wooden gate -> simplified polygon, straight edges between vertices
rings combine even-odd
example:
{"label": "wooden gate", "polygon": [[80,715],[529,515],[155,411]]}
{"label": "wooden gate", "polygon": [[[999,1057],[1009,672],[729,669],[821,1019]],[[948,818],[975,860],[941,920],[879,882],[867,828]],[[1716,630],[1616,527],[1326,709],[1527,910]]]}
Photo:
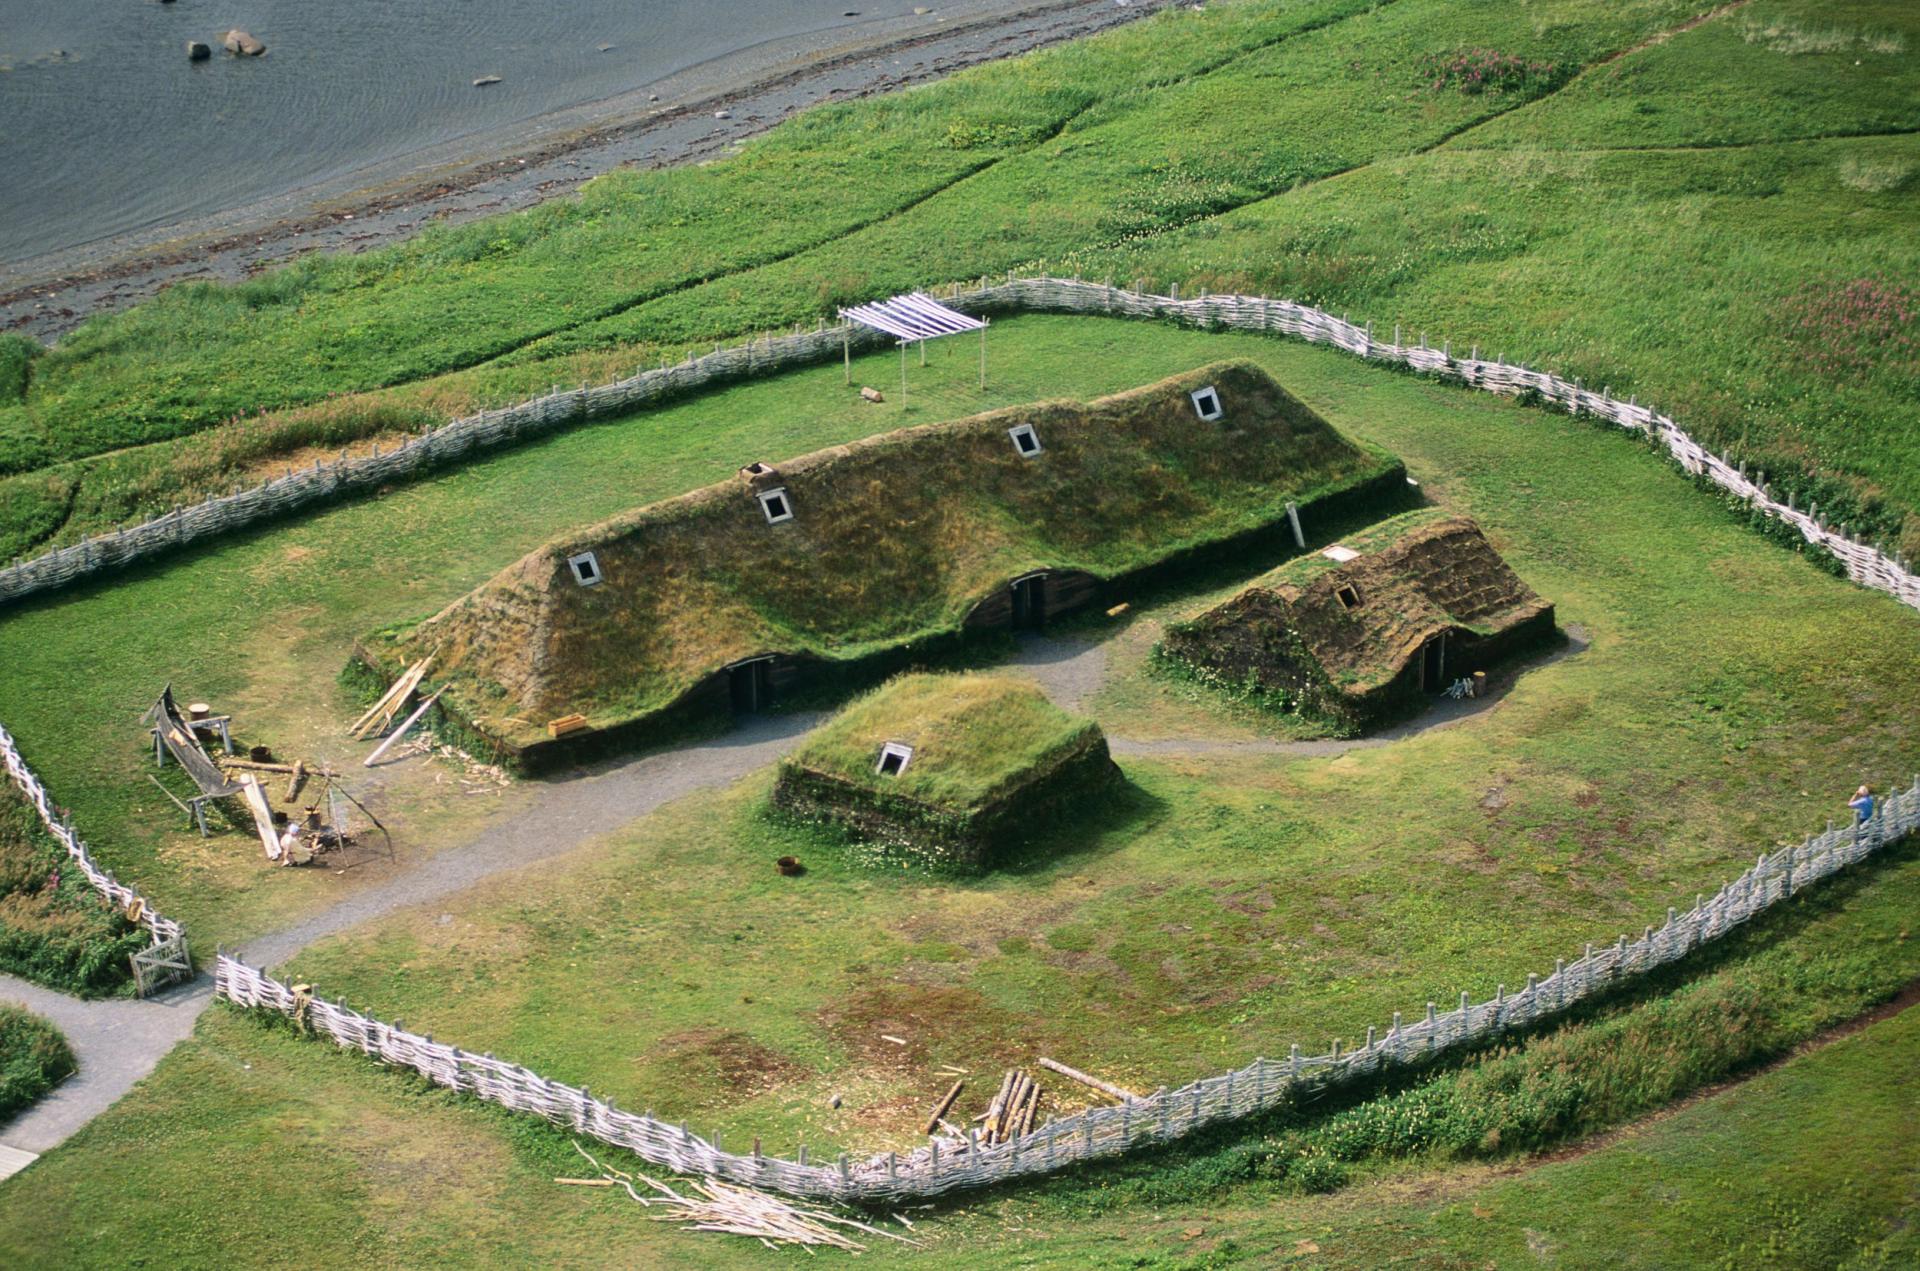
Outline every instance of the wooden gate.
{"label": "wooden gate", "polygon": [[193,978],[193,970],[184,934],[165,941],[157,941],[148,948],[130,955],[138,996],[144,998],[168,984]]}

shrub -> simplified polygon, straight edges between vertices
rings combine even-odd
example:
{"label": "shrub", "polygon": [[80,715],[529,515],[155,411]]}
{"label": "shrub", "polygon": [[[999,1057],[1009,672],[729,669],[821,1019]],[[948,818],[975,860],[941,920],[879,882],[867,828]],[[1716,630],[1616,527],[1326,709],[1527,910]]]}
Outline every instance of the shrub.
{"label": "shrub", "polygon": [[39,823],[36,813],[10,784],[0,781],[0,969],[77,996],[98,997],[120,990],[130,981],[130,955],[146,945],[144,933],[98,895]]}
{"label": "shrub", "polygon": [[19,403],[25,400],[32,361],[44,350],[36,341],[14,333],[0,333],[0,405]]}
{"label": "shrub", "polygon": [[1534,60],[1488,48],[1475,48],[1430,56],[1423,60],[1419,71],[1428,90],[1436,92],[1452,87],[1467,96],[1489,92],[1516,92],[1550,87],[1561,77],[1558,63]]}
{"label": "shrub", "polygon": [[0,1124],[27,1107],[76,1069],[77,1065],[70,1047],[53,1025],[19,1007],[0,1003]]}

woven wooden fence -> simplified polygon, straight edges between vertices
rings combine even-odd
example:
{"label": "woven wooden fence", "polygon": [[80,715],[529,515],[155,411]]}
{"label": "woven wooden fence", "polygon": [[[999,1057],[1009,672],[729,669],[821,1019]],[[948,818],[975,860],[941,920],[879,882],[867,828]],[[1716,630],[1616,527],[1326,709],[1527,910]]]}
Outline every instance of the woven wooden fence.
{"label": "woven wooden fence", "polygon": [[719,1135],[699,1136],[686,1127],[617,1108],[583,1089],[547,1079],[521,1066],[440,1042],[295,989],[223,953],[217,961],[216,995],[242,1006],[278,1011],[339,1044],[420,1073],[437,1084],[555,1122],[681,1173],[711,1176],[799,1196],[874,1203],[975,1188],[1179,1138],[1208,1126],[1264,1112],[1319,1088],[1382,1070],[1411,1065],[1555,1015],[1583,1000],[1684,956],[1753,916],[1920,828],[1920,776],[1910,787],[1882,798],[1872,821],[1826,832],[1759,857],[1752,868],[1682,914],[1669,907],[1664,924],[1585,952],[1508,994],[1504,985],[1477,1004],[1466,991],[1445,1011],[1432,1001],[1410,1023],[1398,1012],[1386,1028],[1369,1028],[1360,1045],[1305,1056],[1295,1045],[1284,1059],[1267,1059],[1126,1104],[1061,1117],[1009,1142],[988,1146],[969,1135],[934,1139],[915,1151],[823,1163],[775,1157],[723,1150]]}
{"label": "woven wooden fence", "polygon": [[[0,569],[0,603],[35,594],[353,492],[368,490],[484,451],[588,420],[624,414],[712,383],[816,363],[840,354],[844,341],[863,350],[886,339],[863,329],[821,325],[814,330],[758,339],[604,385],[554,393],[517,405],[450,421],[382,454],[339,458],[127,528]],[[1824,522],[1814,507],[1801,510],[1772,498],[1763,474],[1749,474],[1694,442],[1673,420],[1633,401],[1624,402],[1545,372],[1441,349],[1376,339],[1371,329],[1307,306],[1260,297],[1159,295],[1073,279],[1009,277],[1004,281],[944,289],[949,303],[962,310],[1097,313],[1284,334],[1515,397],[1529,392],[1572,413],[1594,415],[1657,439],[1681,466],[1786,523],[1842,561],[1850,578],[1920,608],[1920,581],[1902,562]]]}
{"label": "woven wooden fence", "polygon": [[94,888],[112,905],[125,911],[138,902],[141,912],[140,921],[156,943],[184,942],[184,930],[180,924],[159,914],[137,891],[121,883],[109,872],[95,864],[85,842],[74,830],[69,820],[57,817],[45,789],[19,753],[10,734],[0,726],[0,753],[7,775],[32,804],[46,829],[60,843]]}

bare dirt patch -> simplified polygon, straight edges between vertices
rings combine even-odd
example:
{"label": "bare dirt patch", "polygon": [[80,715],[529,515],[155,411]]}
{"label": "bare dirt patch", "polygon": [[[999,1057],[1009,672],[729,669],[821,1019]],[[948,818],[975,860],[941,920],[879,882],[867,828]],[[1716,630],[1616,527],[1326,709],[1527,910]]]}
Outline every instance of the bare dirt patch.
{"label": "bare dirt patch", "polygon": [[783,1054],[759,1043],[741,1031],[704,1028],[673,1034],[662,1039],[656,1051],[641,1060],[665,1072],[675,1088],[696,1093],[704,1102],[725,1103],[752,1097],[812,1077],[812,1071]]}

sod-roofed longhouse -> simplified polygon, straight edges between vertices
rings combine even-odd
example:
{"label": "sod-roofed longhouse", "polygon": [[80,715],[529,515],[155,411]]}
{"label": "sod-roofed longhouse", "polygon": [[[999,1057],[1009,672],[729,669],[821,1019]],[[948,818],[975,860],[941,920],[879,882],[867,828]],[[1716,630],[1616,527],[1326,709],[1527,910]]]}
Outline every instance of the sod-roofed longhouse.
{"label": "sod-roofed longhouse", "polygon": [[[1404,497],[1404,471],[1391,456],[1343,437],[1251,363],[1222,363],[1090,403],[1057,400],[897,431],[803,456],[748,465],[733,479],[581,529],[537,549],[428,621],[364,640],[360,654],[385,673],[430,652],[447,691],[440,703],[503,756],[530,766],[611,734],[627,745],[660,727],[669,708],[755,708],[797,674],[826,665],[915,656],[969,626],[1032,622],[1096,598],[1104,582],[1206,553],[1287,541],[1286,503],[1322,519]],[[550,742],[548,724],[573,714],[586,717],[581,732]]]}
{"label": "sod-roofed longhouse", "polygon": [[1032,682],[1012,675],[904,675],[860,699],[815,732],[780,765],[772,804],[784,816],[836,825],[878,848],[882,856],[969,870],[983,868],[1002,850],[1101,796],[1120,777],[1098,725],[1055,708]]}
{"label": "sod-roofed longhouse", "polygon": [[1163,641],[1163,652],[1218,683],[1254,689],[1277,703],[1360,731],[1413,710],[1423,696],[1549,638],[1554,632],[1553,609],[1510,568],[1472,520],[1433,509],[1396,516],[1336,545],[1289,562],[1258,579],[1229,600],[1186,622],[1172,625]]}

